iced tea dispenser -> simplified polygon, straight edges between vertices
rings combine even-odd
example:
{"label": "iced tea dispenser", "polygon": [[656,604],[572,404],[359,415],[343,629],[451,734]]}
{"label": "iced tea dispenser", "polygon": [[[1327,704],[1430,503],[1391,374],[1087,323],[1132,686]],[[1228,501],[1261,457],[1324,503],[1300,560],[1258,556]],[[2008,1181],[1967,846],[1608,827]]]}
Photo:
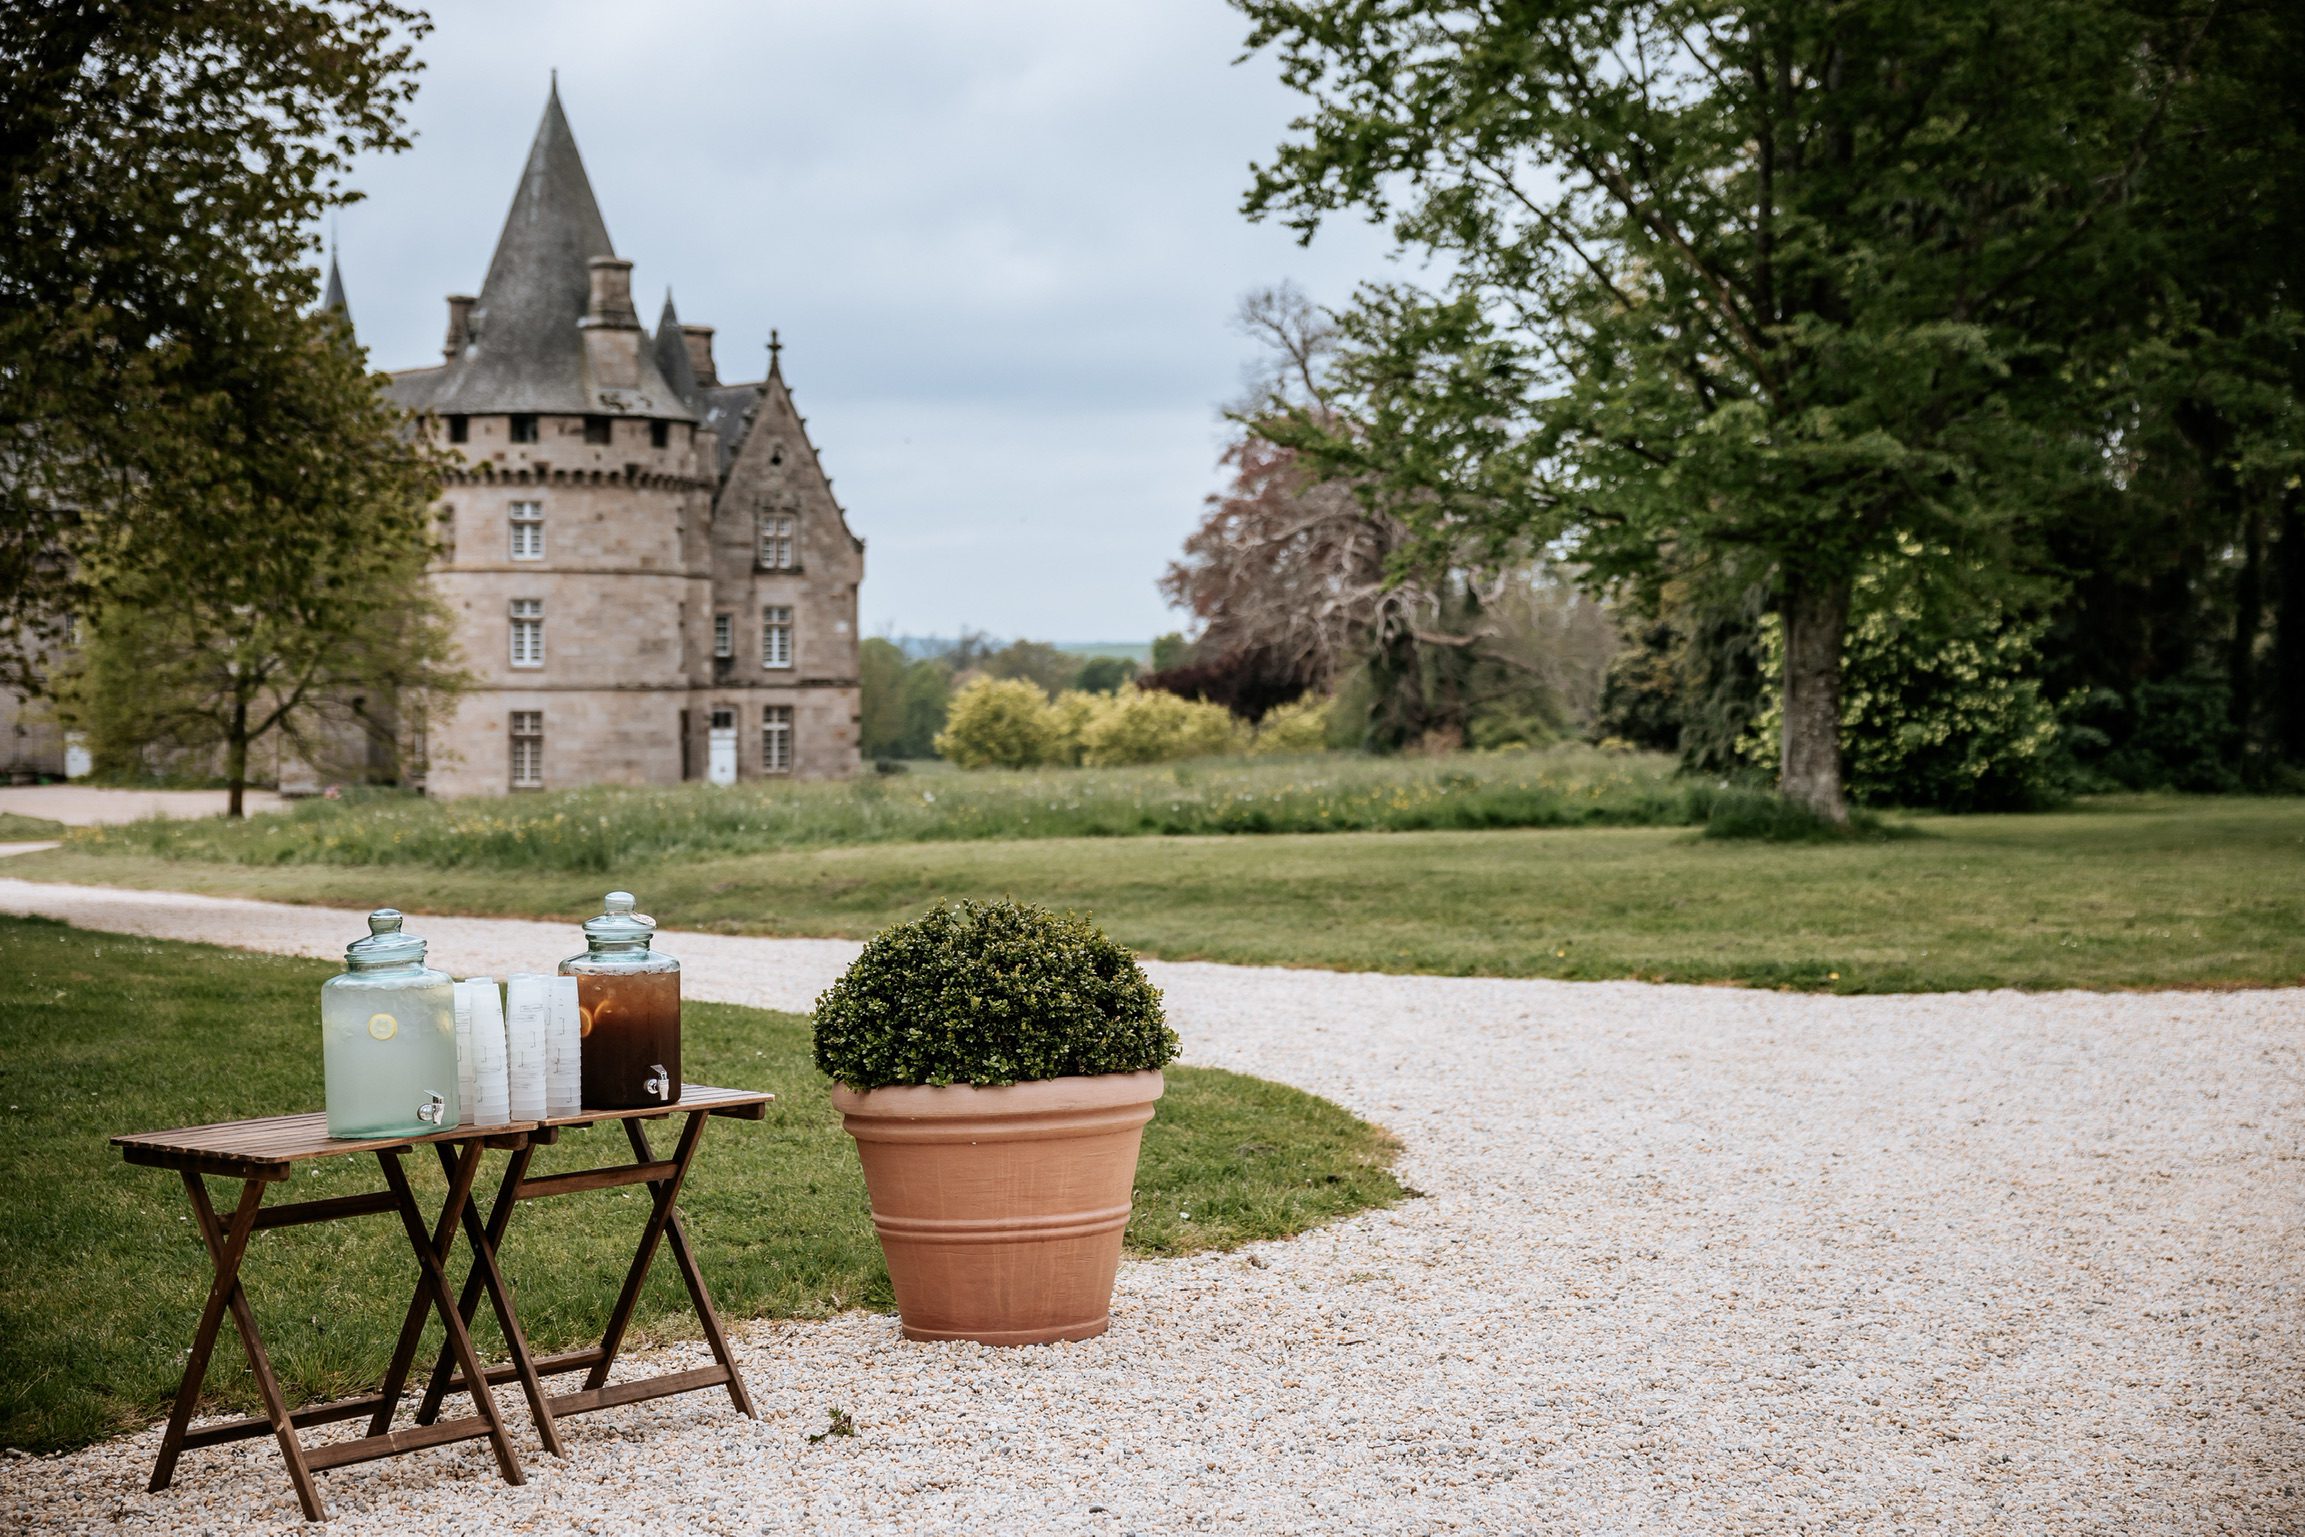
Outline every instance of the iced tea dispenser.
{"label": "iced tea dispenser", "polygon": [[578,979],[581,1096],[584,1109],[631,1109],[676,1103],[681,1093],[680,1028],[680,967],[677,959],[651,949],[655,920],[634,912],[635,897],[619,890],[606,894],[603,913],[583,923],[588,950],[561,963],[559,972]]}

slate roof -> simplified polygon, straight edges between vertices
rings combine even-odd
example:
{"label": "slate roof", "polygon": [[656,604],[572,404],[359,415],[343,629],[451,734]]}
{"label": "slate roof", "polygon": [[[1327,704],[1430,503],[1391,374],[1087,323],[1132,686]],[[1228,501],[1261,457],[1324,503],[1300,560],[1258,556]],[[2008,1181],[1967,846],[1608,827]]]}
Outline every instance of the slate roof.
{"label": "slate roof", "polygon": [[695,414],[675,386],[665,378],[643,334],[637,386],[606,388],[591,379],[580,322],[589,307],[591,259],[615,254],[554,85],[470,319],[470,337],[461,354],[443,366],[395,374],[392,393],[403,405],[448,414],[540,413],[621,415],[689,420]]}
{"label": "slate roof", "polygon": [[671,292],[668,287],[653,342],[655,360],[661,374],[692,410],[698,406],[700,388],[680,325]]}
{"label": "slate roof", "polygon": [[330,259],[322,303],[322,311],[342,313],[348,326],[354,322],[350,312],[340,271],[336,257],[332,251]]}
{"label": "slate roof", "polygon": [[704,387],[699,388],[698,427],[718,432],[718,477],[723,483],[750,427],[756,407],[765,395],[766,385],[764,381]]}

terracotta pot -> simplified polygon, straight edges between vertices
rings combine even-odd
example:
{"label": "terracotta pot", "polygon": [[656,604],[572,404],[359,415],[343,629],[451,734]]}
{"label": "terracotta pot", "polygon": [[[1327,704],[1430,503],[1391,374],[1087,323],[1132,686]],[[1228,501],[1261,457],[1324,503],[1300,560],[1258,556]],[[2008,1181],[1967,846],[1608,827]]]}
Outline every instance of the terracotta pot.
{"label": "terracotta pot", "polygon": [[965,1339],[1004,1346],[1084,1339],[1105,1331],[1142,1135],[1166,1083],[1157,1072],[1071,1077],[995,1088],[891,1086],[860,1092],[835,1084],[832,1099],[859,1148],[875,1225],[887,1260],[905,1335],[916,1340]]}

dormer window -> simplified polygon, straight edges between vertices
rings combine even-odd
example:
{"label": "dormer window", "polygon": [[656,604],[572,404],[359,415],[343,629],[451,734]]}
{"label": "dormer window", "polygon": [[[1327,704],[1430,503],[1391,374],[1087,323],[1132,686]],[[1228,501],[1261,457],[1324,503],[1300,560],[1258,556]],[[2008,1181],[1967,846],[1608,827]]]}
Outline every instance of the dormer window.
{"label": "dormer window", "polygon": [[796,516],[788,513],[762,513],[759,517],[759,541],[758,564],[761,569],[775,571],[797,570]]}
{"label": "dormer window", "polygon": [[516,413],[509,416],[509,441],[515,444],[534,444],[538,442],[538,417],[533,413]]}

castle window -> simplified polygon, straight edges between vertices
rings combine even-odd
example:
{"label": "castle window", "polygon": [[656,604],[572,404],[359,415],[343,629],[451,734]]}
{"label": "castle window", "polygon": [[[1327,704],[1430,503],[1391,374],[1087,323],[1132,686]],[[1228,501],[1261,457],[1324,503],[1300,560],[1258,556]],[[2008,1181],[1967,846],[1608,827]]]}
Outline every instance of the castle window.
{"label": "castle window", "polygon": [[793,710],[791,706],[771,705],[763,708],[762,766],[765,774],[790,774],[792,769]]}
{"label": "castle window", "polygon": [[467,442],[469,437],[469,418],[462,414],[452,414],[446,418],[449,442],[460,444]]}
{"label": "castle window", "polygon": [[658,420],[650,423],[650,439],[652,448],[663,449],[669,446],[670,438],[670,422]]}
{"label": "castle window", "polygon": [[515,444],[533,444],[538,442],[538,417],[534,414],[521,413],[509,415],[509,441]]}
{"label": "castle window", "polygon": [[588,445],[607,446],[612,442],[612,419],[605,416],[591,415],[584,418],[584,440]]}
{"label": "castle window", "polygon": [[510,557],[517,560],[541,560],[544,556],[544,536],[543,509],[540,501],[513,501],[510,505]]}
{"label": "castle window", "polygon": [[511,711],[510,716],[510,781],[513,789],[543,788],[543,731],[541,711]]}
{"label": "castle window", "polygon": [[510,664],[516,668],[541,668],[544,660],[543,622],[543,601],[539,599],[513,599],[510,606]]}
{"label": "castle window", "polygon": [[760,568],[770,570],[797,570],[796,551],[796,517],[787,513],[762,513],[759,518],[759,546],[758,563]]}
{"label": "castle window", "polygon": [[790,669],[793,664],[793,610],[788,606],[770,606],[763,609],[763,637],[762,666],[768,669]]}
{"label": "castle window", "polygon": [[733,614],[719,613],[713,617],[713,656],[725,660],[734,656],[733,630]]}

